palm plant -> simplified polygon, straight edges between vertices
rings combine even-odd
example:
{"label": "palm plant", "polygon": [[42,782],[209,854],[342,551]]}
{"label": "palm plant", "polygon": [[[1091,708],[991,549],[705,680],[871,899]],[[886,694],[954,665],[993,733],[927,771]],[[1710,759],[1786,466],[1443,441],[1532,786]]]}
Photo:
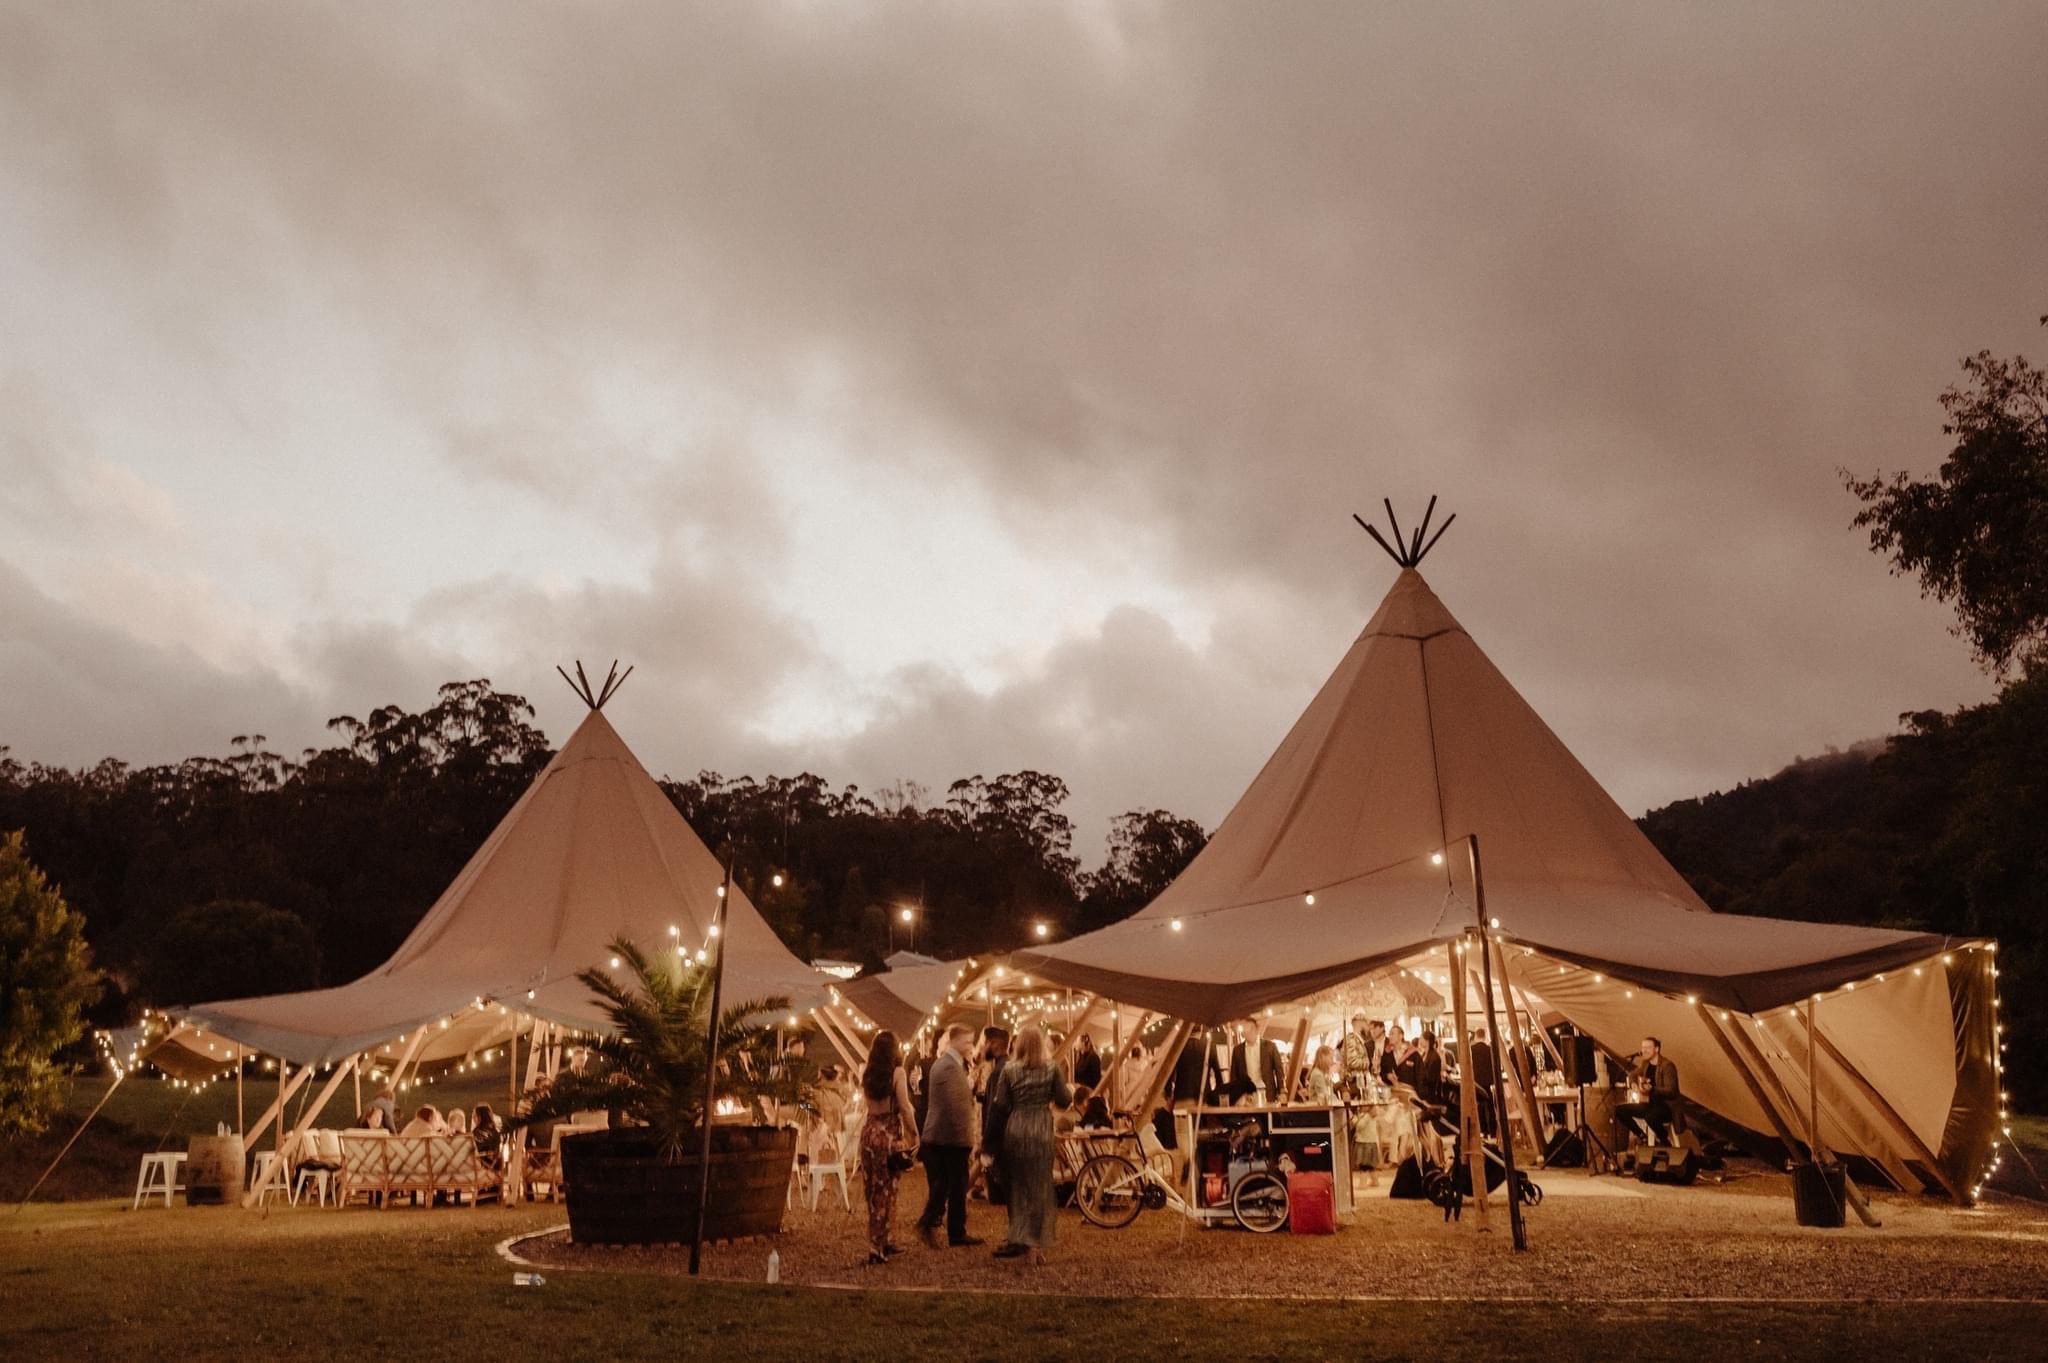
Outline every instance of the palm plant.
{"label": "palm plant", "polygon": [[[595,1043],[581,1072],[562,1071],[514,1123],[519,1126],[563,1119],[575,1112],[602,1109],[644,1126],[666,1160],[674,1162],[695,1149],[703,1120],[708,1027],[712,992],[711,968],[682,959],[650,958],[631,942],[621,939],[610,944],[622,970],[585,969],[576,977],[591,990],[610,1022],[609,1034]],[[814,1086],[809,1066],[801,1057],[777,1054],[774,1026],[761,1018],[788,1010],[787,998],[764,998],[723,1008],[719,1020],[717,1097],[742,1103],[757,1121],[768,1121],[771,1105],[811,1110]]]}

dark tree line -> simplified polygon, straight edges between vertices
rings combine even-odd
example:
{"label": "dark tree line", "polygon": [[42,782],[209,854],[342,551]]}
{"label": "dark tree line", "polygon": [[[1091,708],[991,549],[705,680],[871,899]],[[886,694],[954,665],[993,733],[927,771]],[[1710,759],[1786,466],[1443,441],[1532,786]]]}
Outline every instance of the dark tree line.
{"label": "dark tree line", "polygon": [[[267,749],[261,735],[235,738],[231,755],[136,769],[113,759],[80,771],[18,762],[0,748],[0,829],[26,829],[31,854],[85,919],[95,957],[119,986],[102,1005],[103,1022],[133,1008],[334,984],[359,976],[387,957],[552,756],[526,701],[477,679],[442,686],[434,705],[415,714],[395,705],[330,722],[336,743],[289,759]],[[703,838],[735,859],[740,881],[797,953],[877,962],[895,945],[949,957],[1026,943],[1040,922],[1059,935],[1122,918],[1153,897],[1203,844],[1200,826],[1162,811],[1130,812],[1115,822],[1104,867],[1084,873],[1073,853],[1064,781],[1032,771],[956,780],[938,801],[911,784],[870,795],[811,775],[728,778],[709,772],[661,786]],[[915,923],[897,921],[907,904]]]}
{"label": "dark tree line", "polygon": [[1961,361],[1964,379],[1940,396],[1951,448],[1934,476],[1842,474],[1861,507],[1854,521],[1895,575],[1917,577],[1924,593],[1956,609],[1955,631],[2003,689],[1990,704],[1902,716],[1903,733],[1855,752],[1802,762],[1767,780],[1653,811],[1641,823],[1712,907],[1728,911],[1821,921],[1865,923],[1998,938],[2007,1087],[2018,1104],[2038,1112],[2048,1101],[2048,732],[2048,375],[2022,357],[2001,358],[1982,351]]}

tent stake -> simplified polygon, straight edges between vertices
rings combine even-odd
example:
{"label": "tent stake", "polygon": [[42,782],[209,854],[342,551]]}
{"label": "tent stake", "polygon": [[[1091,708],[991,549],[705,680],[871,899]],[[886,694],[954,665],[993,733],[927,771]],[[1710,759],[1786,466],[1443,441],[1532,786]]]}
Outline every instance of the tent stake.
{"label": "tent stake", "polygon": [[712,1124],[715,1113],[715,1091],[719,1036],[726,920],[733,889],[733,866],[728,858],[715,917],[715,942],[707,1039],[706,1069],[701,1120],[699,1187],[688,1272],[693,1277],[699,1274],[711,1176]]}

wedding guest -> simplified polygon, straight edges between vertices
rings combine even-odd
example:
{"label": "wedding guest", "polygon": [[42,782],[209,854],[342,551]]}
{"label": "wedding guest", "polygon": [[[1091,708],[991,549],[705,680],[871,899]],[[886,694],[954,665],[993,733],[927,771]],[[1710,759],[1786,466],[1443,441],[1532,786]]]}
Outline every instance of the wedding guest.
{"label": "wedding guest", "polygon": [[1067,1108],[1073,1101],[1072,1091],[1058,1067],[1049,1062],[1045,1035],[1038,1027],[1028,1026],[1016,1035],[1014,1051],[997,1080],[989,1106],[989,1124],[984,1126],[984,1146],[994,1144],[1008,1183],[1009,1228],[1006,1243],[994,1252],[1001,1258],[1028,1257],[1034,1264],[1043,1262],[1043,1252],[1055,1239],[1055,1203],[1053,1183],[1054,1135],[1051,1107]]}
{"label": "wedding guest", "polygon": [[[972,1027],[956,1024],[945,1029],[927,1078],[927,1105],[921,1132],[921,1150],[926,1169],[928,1189],[925,1206],[917,1222],[920,1235],[931,1248],[974,1246],[983,1242],[967,1234],[967,1213],[970,1160],[975,1138],[975,1110],[966,1062],[975,1040]],[[940,1220],[945,1222],[945,1239],[940,1239]]]}
{"label": "wedding guest", "polygon": [[891,1157],[916,1149],[917,1134],[912,1122],[908,1082],[895,1035],[886,1029],[876,1033],[863,1075],[862,1090],[868,1105],[860,1139],[860,1159],[868,1216],[869,1264],[881,1264],[901,1249],[889,1240],[901,1171]]}

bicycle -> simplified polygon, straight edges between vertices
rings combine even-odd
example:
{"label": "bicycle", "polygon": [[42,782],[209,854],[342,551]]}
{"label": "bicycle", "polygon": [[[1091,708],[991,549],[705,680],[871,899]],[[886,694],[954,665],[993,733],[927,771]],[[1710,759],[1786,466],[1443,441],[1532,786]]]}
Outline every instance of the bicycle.
{"label": "bicycle", "polygon": [[[1108,1230],[1128,1227],[1143,1210],[1170,1208],[1188,1219],[1203,1222],[1223,1219],[1224,1209],[1192,1205],[1149,1159],[1142,1164],[1123,1154],[1107,1153],[1094,1156],[1082,1166],[1075,1180],[1073,1201],[1088,1222]],[[1244,1123],[1230,1134],[1231,1154],[1245,1156],[1246,1167],[1230,1185],[1227,1197],[1227,1214],[1246,1230],[1264,1235],[1285,1226],[1290,1210],[1284,1155],[1278,1164],[1271,1158],[1269,1141],[1257,1133],[1258,1123]]]}

